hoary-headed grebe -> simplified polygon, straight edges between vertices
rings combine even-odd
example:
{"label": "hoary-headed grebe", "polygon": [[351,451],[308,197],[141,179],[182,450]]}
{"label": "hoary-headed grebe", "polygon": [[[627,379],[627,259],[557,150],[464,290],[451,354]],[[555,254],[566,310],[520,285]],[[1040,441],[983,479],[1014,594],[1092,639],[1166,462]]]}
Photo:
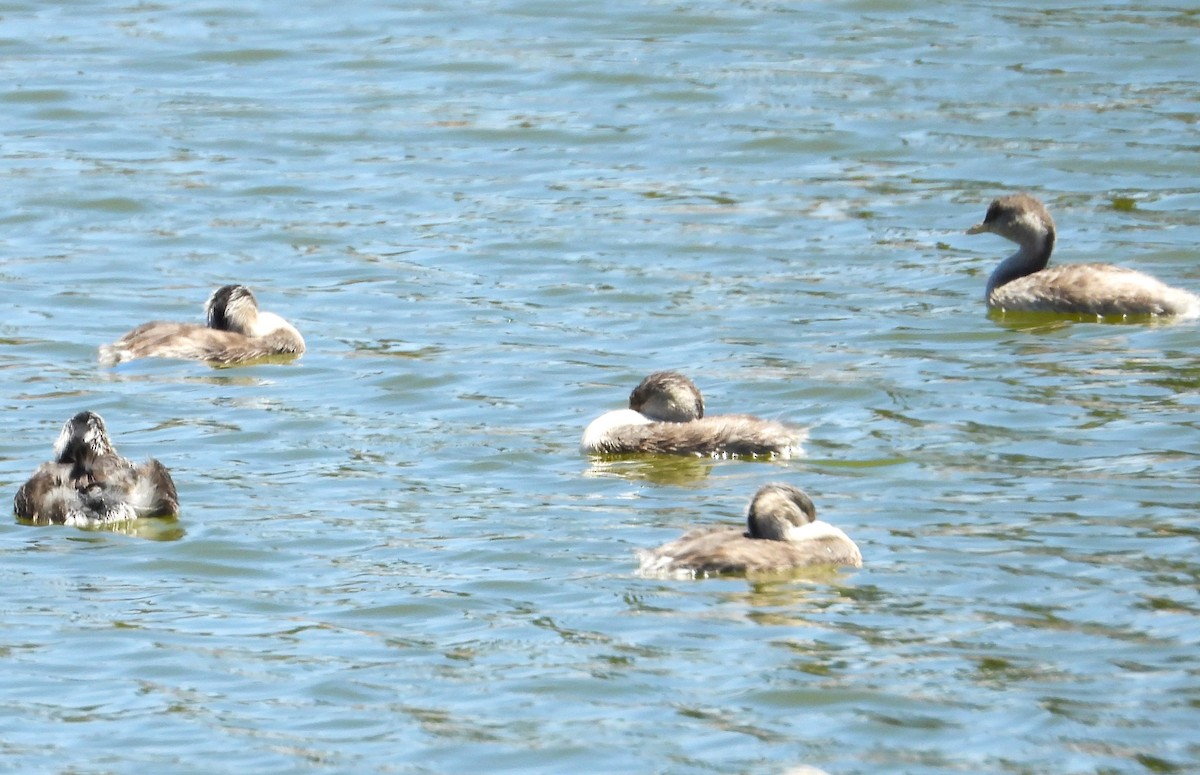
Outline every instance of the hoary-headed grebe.
{"label": "hoary-headed grebe", "polygon": [[1139,315],[1195,317],[1200,314],[1200,298],[1189,292],[1171,287],[1144,273],[1107,264],[1072,264],[1047,267],[1056,240],[1055,225],[1045,206],[1036,198],[1024,192],[995,199],[991,204],[983,221],[967,230],[967,234],[994,233],[1018,244],[1019,249],[1000,264],[988,280],[985,297],[988,307],[1009,311],[1037,311],[1105,317]]}
{"label": "hoary-headed grebe", "polygon": [[774,457],[787,458],[802,454],[801,443],[806,435],[806,431],[777,422],[746,415],[720,415],[705,417],[703,396],[691,380],[676,372],[656,372],[646,377],[632,392],[629,399],[629,408],[606,413],[588,425],[581,440],[582,451],[598,454],[654,453],[722,457]]}
{"label": "hoary-headed grebe", "polygon": [[174,516],[178,511],[178,500],[175,486],[167,469],[157,460],[151,459],[139,466],[118,454],[110,440],[103,419],[92,411],[82,411],[66,422],[54,446],[54,461],[42,463],[33,475],[18,491],[14,500],[14,512],[19,519],[37,524],[63,524],[86,527],[140,518]]}
{"label": "hoary-headed grebe", "polygon": [[155,321],[138,326],[115,342],[100,348],[100,361],[112,365],[142,357],[162,357],[209,361],[222,364],[240,363],[275,356],[298,356],[305,351],[305,343],[299,331],[280,316],[270,312],[260,311],[256,299],[249,289],[241,285],[225,285],[213,292],[205,304],[206,325]]}
{"label": "hoary-headed grebe", "polygon": [[843,531],[817,518],[814,505],[805,492],[788,484],[774,483],[762,486],[754,496],[747,513],[747,531],[729,527],[699,528],[653,550],[638,550],[642,575],[690,575],[697,576],[780,571],[820,565],[862,566],[862,557],[859,548]]}

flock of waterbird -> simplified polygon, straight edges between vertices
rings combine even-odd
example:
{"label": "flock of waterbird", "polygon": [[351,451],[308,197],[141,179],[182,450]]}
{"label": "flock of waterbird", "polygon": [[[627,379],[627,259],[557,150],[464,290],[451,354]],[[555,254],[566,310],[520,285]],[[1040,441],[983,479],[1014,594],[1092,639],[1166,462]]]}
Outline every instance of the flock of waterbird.
{"label": "flock of waterbird", "polygon": [[[1107,264],[1070,264],[1047,268],[1056,241],[1055,223],[1042,203],[1030,194],[1018,193],[993,200],[983,220],[966,233],[993,233],[1016,243],[1019,249],[1000,263],[988,280],[984,297],[989,308],[1006,312],[1046,312],[1078,318],[1200,317],[1200,298],[1140,272]],[[169,471],[154,458],[139,466],[118,454],[99,414],[83,410],[67,421],[53,447],[54,459],[41,465],[16,493],[13,506],[18,520],[33,524],[62,524],[88,528],[146,518],[175,517],[180,503]],[[862,566],[862,552],[842,530],[816,518],[815,506],[805,492],[784,482],[762,485],[749,504],[745,530],[723,526],[698,528],[656,549],[639,551],[642,574],[688,576],[787,571],[818,566]],[[581,450],[594,455],[654,454],[787,459],[803,453],[804,429],[743,414],[706,415],[703,396],[691,380],[677,372],[661,371],[649,375],[631,392],[628,408],[608,412],[588,425],[581,439]],[[143,324],[98,351],[106,366],[144,357],[180,358],[226,365],[268,360],[292,360],[305,352],[305,342],[297,329],[277,314],[261,311],[249,288],[228,284],[214,291],[205,304],[206,325],[157,321]]]}

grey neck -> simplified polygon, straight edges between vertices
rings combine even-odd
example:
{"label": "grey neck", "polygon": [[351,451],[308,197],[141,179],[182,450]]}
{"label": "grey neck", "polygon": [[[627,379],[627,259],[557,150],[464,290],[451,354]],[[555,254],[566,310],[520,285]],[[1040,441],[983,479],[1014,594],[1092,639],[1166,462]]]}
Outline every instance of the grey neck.
{"label": "grey neck", "polygon": [[1055,244],[1055,233],[1053,229],[1049,229],[1037,240],[1024,244],[1014,253],[1005,259],[993,272],[988,281],[985,296],[990,297],[993,291],[1015,280],[1042,270],[1047,266]]}

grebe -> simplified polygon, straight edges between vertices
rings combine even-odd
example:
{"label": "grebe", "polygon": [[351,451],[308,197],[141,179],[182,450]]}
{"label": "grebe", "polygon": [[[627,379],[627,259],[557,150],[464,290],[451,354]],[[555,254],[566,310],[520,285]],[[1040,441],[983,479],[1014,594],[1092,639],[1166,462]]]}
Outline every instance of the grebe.
{"label": "grebe", "polygon": [[721,457],[760,456],[787,458],[802,454],[801,443],[807,434],[804,430],[748,415],[721,415],[705,417],[703,396],[691,380],[676,372],[656,372],[646,377],[630,394],[629,408],[606,413],[589,424],[581,439],[582,451],[598,454],[656,453]]}
{"label": "grebe", "polygon": [[296,328],[276,314],[259,310],[256,299],[249,289],[241,285],[225,285],[213,292],[205,304],[206,325],[153,321],[139,326],[111,344],[100,347],[100,359],[103,364],[112,365],[142,357],[162,357],[209,361],[221,364],[232,364],[274,356],[300,356],[305,350],[305,342]]}
{"label": "grebe", "polygon": [[762,486],[755,494],[748,510],[746,531],[729,527],[699,528],[653,550],[639,550],[640,573],[644,575],[683,575],[698,576],[781,571],[819,565],[839,565],[862,567],[862,557],[859,548],[842,530],[816,518],[815,506],[805,492],[788,484],[773,483]]}
{"label": "grebe", "polygon": [[985,297],[988,307],[1010,311],[1037,311],[1102,316],[1152,315],[1197,317],[1200,313],[1200,298],[1189,292],[1171,287],[1144,273],[1107,264],[1076,264],[1047,267],[1056,240],[1055,225],[1045,206],[1036,198],[1024,192],[995,199],[990,205],[983,221],[967,230],[967,234],[994,233],[1018,244],[1020,248],[997,267],[988,280]]}
{"label": "grebe", "polygon": [[93,411],[82,411],[65,423],[54,446],[54,460],[43,464],[18,491],[14,500],[14,512],[19,519],[37,524],[63,524],[86,527],[147,517],[174,516],[178,511],[178,500],[175,486],[167,469],[157,460],[151,459],[139,466],[118,454],[110,441],[103,419]]}

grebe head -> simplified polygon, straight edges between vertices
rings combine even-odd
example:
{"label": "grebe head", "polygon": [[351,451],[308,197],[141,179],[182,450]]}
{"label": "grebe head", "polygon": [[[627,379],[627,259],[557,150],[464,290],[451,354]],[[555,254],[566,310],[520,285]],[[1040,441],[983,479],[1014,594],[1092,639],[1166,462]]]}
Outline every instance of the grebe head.
{"label": "grebe head", "polygon": [[1024,192],[998,198],[991,203],[983,220],[967,230],[966,234],[992,233],[1005,238],[1024,247],[1034,249],[1046,249],[1047,239],[1051,248],[1055,237],[1055,224],[1046,208],[1037,198]]}
{"label": "grebe head", "polygon": [[214,291],[205,304],[205,309],[207,324],[210,328],[251,335],[259,316],[258,304],[252,292],[243,285],[225,285]]}
{"label": "grebe head", "polygon": [[54,445],[55,460],[59,463],[88,463],[97,458],[116,453],[111,443],[103,419],[97,414],[88,410],[78,413],[65,423]]}
{"label": "grebe head", "polygon": [[786,541],[791,537],[793,528],[802,527],[816,521],[816,510],[812,501],[804,491],[790,485],[781,483],[772,483],[763,486],[756,492],[749,507],[747,518],[748,530],[746,535],[751,538]]}
{"label": "grebe head", "polygon": [[629,408],[652,420],[663,422],[688,422],[704,417],[704,402],[700,391],[690,379],[678,373],[665,371],[650,374],[630,393]]}

